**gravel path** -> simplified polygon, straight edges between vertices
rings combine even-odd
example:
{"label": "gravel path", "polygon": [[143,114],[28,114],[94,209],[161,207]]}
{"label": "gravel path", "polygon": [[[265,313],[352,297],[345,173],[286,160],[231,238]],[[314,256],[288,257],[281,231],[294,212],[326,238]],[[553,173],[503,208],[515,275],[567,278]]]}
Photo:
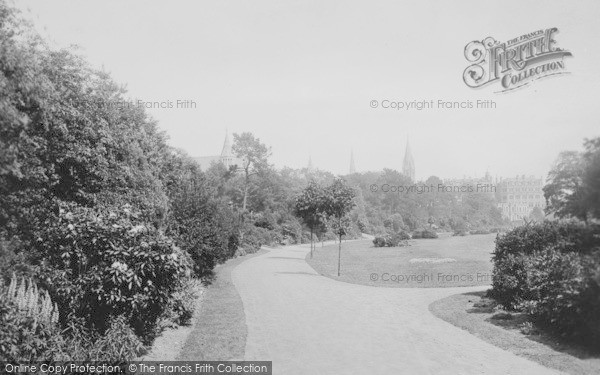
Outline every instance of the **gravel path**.
{"label": "gravel path", "polygon": [[429,303],[453,294],[482,290],[486,287],[450,288],[380,288],[344,283],[320,276],[303,260],[309,249],[303,246],[292,246],[273,250],[265,254],[245,261],[232,271],[233,281],[243,301],[248,331],[245,353],[245,360],[273,360],[274,374],[476,374],[557,374],[557,372],[493,346],[462,330],[433,316],[428,309]]}

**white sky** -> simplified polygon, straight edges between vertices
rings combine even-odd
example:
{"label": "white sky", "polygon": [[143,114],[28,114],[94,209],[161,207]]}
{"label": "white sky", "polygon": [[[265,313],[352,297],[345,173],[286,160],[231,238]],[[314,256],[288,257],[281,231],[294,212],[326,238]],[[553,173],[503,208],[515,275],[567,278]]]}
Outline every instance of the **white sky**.
{"label": "white sky", "polygon": [[[251,131],[273,149],[272,161],[278,166],[305,167],[311,154],[314,166],[337,173],[347,173],[352,148],[358,171],[379,170],[385,167],[401,170],[406,138],[409,134],[419,180],[431,175],[454,177],[483,175],[488,167],[491,175],[545,174],[560,150],[580,149],[584,137],[599,136],[600,49],[596,48],[600,34],[600,2],[596,1],[341,1],[68,1],[17,0],[15,4],[55,46],[80,45],[82,54],[97,67],[103,66],[118,82],[127,84],[131,96],[148,101],[195,100],[197,109],[153,109],[149,111],[171,138],[171,145],[185,149],[192,156],[220,154],[226,127],[231,132]],[[466,43],[491,36],[502,42],[536,30],[557,27],[557,46],[571,51],[574,57],[566,60],[568,75],[538,80],[528,88],[496,95],[499,85],[475,90],[464,85],[461,74],[468,65],[463,54]],[[443,100],[450,101],[492,99],[498,104],[495,110],[400,111],[370,108],[370,100]]]}

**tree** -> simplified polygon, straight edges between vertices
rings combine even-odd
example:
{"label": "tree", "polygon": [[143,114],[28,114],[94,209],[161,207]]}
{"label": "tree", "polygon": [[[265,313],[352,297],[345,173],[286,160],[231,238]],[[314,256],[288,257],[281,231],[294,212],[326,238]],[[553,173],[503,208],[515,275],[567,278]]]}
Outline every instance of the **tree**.
{"label": "tree", "polygon": [[600,218],[600,137],[590,140],[586,140],[584,145],[586,150],[583,157],[585,162],[586,167],[584,171],[583,178],[584,193],[583,196],[583,205],[588,208],[591,215],[596,218]]}
{"label": "tree", "polygon": [[592,218],[600,219],[600,137],[583,142],[585,149],[583,153],[572,151],[562,152],[548,175],[547,183],[543,190],[547,203],[546,211],[561,218],[568,217],[575,217],[587,222]]}
{"label": "tree", "polygon": [[267,168],[268,168],[268,158],[270,155],[270,149],[251,133],[245,132],[239,135],[234,133],[234,140],[233,151],[237,157],[242,158],[242,169],[244,173],[244,189],[243,196],[242,211],[245,212],[247,208],[248,192],[250,180],[250,176],[254,175]]}
{"label": "tree", "polygon": [[296,216],[301,218],[310,230],[310,243],[311,259],[313,256],[313,251],[314,245],[313,238],[313,234],[319,227],[323,225],[321,213],[324,211],[324,193],[322,188],[315,182],[311,181],[307,187],[296,197],[294,207],[294,212]]}
{"label": "tree", "polygon": [[243,191],[240,234],[240,242],[242,242],[244,237],[243,228],[245,228],[245,216],[247,209],[248,195],[251,176],[259,173],[268,169],[268,158],[270,155],[270,149],[251,133],[245,132],[239,135],[234,133],[234,140],[233,151],[236,156],[242,159],[242,169],[244,173]]}
{"label": "tree", "polygon": [[570,151],[560,153],[553,167],[548,174],[547,182],[543,189],[545,198],[547,203],[546,211],[559,217],[574,216],[579,217],[583,219],[584,213],[579,205],[580,201],[578,196],[581,192],[583,168],[582,158],[580,152]]}
{"label": "tree", "polygon": [[337,177],[333,183],[324,189],[324,206],[326,214],[332,219],[333,228],[335,233],[339,236],[338,261],[338,276],[340,276],[342,238],[348,231],[350,225],[350,221],[347,216],[354,206],[355,205],[354,198],[356,194],[354,190],[346,185],[343,179]]}

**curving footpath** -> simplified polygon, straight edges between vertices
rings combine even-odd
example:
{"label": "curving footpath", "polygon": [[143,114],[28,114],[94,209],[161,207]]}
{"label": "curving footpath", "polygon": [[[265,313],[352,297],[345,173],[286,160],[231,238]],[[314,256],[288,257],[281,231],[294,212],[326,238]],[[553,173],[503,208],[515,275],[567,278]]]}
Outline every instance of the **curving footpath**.
{"label": "curving footpath", "polygon": [[493,346],[462,330],[433,316],[428,309],[429,303],[453,294],[484,290],[486,287],[452,288],[379,288],[339,282],[317,274],[304,260],[309,249],[304,246],[292,246],[273,250],[243,262],[232,271],[233,281],[242,298],[248,331],[245,352],[245,360],[272,360],[274,374],[462,374],[559,374],[557,372]]}

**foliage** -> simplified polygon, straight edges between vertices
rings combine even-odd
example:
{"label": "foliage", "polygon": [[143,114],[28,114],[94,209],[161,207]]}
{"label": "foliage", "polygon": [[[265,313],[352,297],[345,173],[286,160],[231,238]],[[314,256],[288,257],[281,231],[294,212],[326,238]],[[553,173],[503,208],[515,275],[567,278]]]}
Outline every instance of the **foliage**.
{"label": "foliage", "polygon": [[600,264],[600,228],[577,221],[554,222],[546,221],[542,223],[531,222],[498,236],[493,257],[494,264],[492,286],[489,294],[506,308],[513,309],[524,309],[541,323],[549,327],[562,335],[585,341],[600,343]]}
{"label": "foliage", "polygon": [[301,194],[296,197],[294,204],[294,211],[295,215],[301,218],[310,229],[312,234],[318,229],[323,227],[324,218],[325,202],[324,190],[315,182],[311,181],[307,187],[303,190]]}
{"label": "foliage", "polygon": [[61,316],[67,316],[66,312],[71,311],[85,319],[86,323],[102,332],[106,329],[107,317],[122,315],[127,319],[138,334],[147,334],[151,329],[168,304],[189,264],[189,259],[173,245],[172,241],[162,235],[153,227],[149,227],[139,220],[140,214],[125,207],[121,211],[109,210],[97,210],[63,205],[58,220],[46,222],[47,227],[36,243],[39,260],[47,287],[56,298],[61,310]]}
{"label": "foliage", "polygon": [[558,248],[551,247],[528,258],[525,264],[528,277],[528,288],[531,298],[521,303],[527,312],[561,335],[566,337],[580,339],[596,347],[600,344],[600,248],[596,248],[589,254],[582,254],[578,252],[563,252]]}
{"label": "foliage", "polygon": [[197,298],[199,297],[198,292],[200,281],[194,278],[187,277],[182,280],[180,284],[173,294],[173,298],[171,299],[169,308],[166,310],[168,323],[174,323],[178,325],[189,325],[195,311]]}
{"label": "foliage", "polygon": [[47,353],[51,350],[51,339],[58,333],[56,325],[49,321],[39,320],[32,316],[24,314],[15,303],[4,298],[0,298],[0,361],[31,361],[48,359]]}
{"label": "foliage", "polygon": [[[410,232],[423,228],[450,230],[455,231],[451,226],[464,222],[465,231],[502,225],[501,211],[497,207],[497,203],[493,196],[483,193],[472,193],[456,194],[440,192],[436,189],[425,189],[421,193],[414,191],[410,193],[399,193],[391,191],[392,187],[414,187],[415,183],[397,171],[388,169],[378,172],[369,172],[345,176],[349,184],[356,188],[362,207],[360,221],[366,233],[376,234],[383,233],[389,233],[401,229]],[[430,176],[423,185],[427,187],[443,184],[442,180],[435,176]],[[376,190],[371,189],[371,185],[378,186]],[[357,212],[355,222],[359,220]]]}
{"label": "foliage", "polygon": [[[120,360],[131,359],[139,348],[139,339],[148,340],[155,331],[158,319],[171,314],[179,323],[189,319],[191,294],[185,287],[191,269],[199,276],[233,255],[239,244],[237,215],[223,198],[221,182],[201,172],[192,160],[167,145],[167,139],[143,108],[128,101],[125,90],[106,74],[93,68],[83,58],[68,50],[52,50],[21,19],[16,11],[0,0],[0,84],[2,91],[0,102],[0,279],[8,283],[11,271],[16,273],[8,298],[2,298],[1,349],[15,358],[46,359],[85,359],[103,355]],[[59,306],[60,318],[57,326],[55,307],[48,304],[51,299]],[[35,284],[50,295],[39,293]]]}
{"label": "foliage", "polygon": [[244,213],[247,208],[247,203],[250,180],[251,175],[263,172],[268,168],[268,158],[270,155],[270,149],[251,133],[246,132],[241,134],[234,134],[234,143],[232,149],[235,155],[242,160],[243,165],[241,167],[244,174],[244,184],[242,210]]}
{"label": "foliage", "polygon": [[242,246],[247,253],[253,253],[259,250],[261,246],[266,245],[270,245],[274,243],[279,243],[281,240],[276,232],[267,229],[249,224],[245,226],[244,233],[244,241]]}
{"label": "foliage", "polygon": [[327,186],[323,191],[323,212],[330,220],[330,226],[333,231],[338,237],[339,241],[338,256],[338,276],[340,276],[342,237],[351,231],[351,223],[348,215],[352,209],[356,204],[354,200],[356,193],[354,189],[346,185],[345,181],[340,178],[336,178],[331,185]]}
{"label": "foliage", "polygon": [[193,272],[200,277],[206,275],[213,269],[215,265],[232,257],[237,249],[238,235],[236,230],[237,220],[231,207],[216,197],[216,192],[205,175],[200,170],[197,164],[184,155],[172,155],[166,164],[163,175],[169,200],[169,213],[166,223],[166,234],[174,238],[176,244],[190,254],[193,262]]}
{"label": "foliage", "polygon": [[340,238],[346,234],[349,230],[349,221],[347,216],[350,211],[355,205],[354,198],[356,194],[353,188],[346,185],[343,179],[338,178],[330,185],[325,188],[323,192],[323,212],[328,216],[332,218],[332,222],[335,226],[334,231]]}
{"label": "foliage", "polygon": [[544,195],[548,203],[546,209],[548,213],[553,214],[561,218],[570,217],[575,217],[585,221],[591,218],[600,218],[600,137],[590,140],[586,140],[584,144],[585,149],[583,153],[569,151],[561,153],[548,175],[547,183],[544,189]]}
{"label": "foliage", "polygon": [[438,238],[438,236],[436,232],[428,229],[424,229],[420,230],[417,230],[412,233],[412,238],[415,239],[433,239]]}
{"label": "foliage", "polygon": [[110,317],[106,332],[102,334],[88,328],[82,320],[74,317],[68,321],[65,329],[51,340],[48,356],[56,361],[77,361],[90,362],[101,361],[111,365],[121,364],[140,355],[144,347],[142,343],[131,328],[124,317]]}
{"label": "foliage", "polygon": [[544,219],[544,214],[542,210],[539,206],[535,206],[529,216],[530,220],[538,222],[542,222]]}
{"label": "foliage", "polygon": [[390,247],[407,246],[408,244],[408,240],[412,238],[408,233],[403,231],[400,231],[395,233],[384,236],[377,236],[373,241],[375,247]]}
{"label": "foliage", "polygon": [[75,317],[69,318],[66,329],[60,330],[57,325],[47,321],[40,321],[30,316],[23,315],[15,304],[5,299],[0,299],[0,361],[20,362],[43,361],[102,361],[110,363],[122,363],[138,356],[141,352],[143,345],[123,317],[116,317],[110,318],[107,331],[102,335],[87,328],[81,320]]}
{"label": "foliage", "polygon": [[47,291],[41,293],[36,284],[32,279],[19,278],[13,273],[9,286],[6,288],[3,287],[3,280],[0,280],[0,296],[16,306],[20,313],[25,317],[31,317],[38,321],[56,324],[59,316],[58,307],[52,300]]}

